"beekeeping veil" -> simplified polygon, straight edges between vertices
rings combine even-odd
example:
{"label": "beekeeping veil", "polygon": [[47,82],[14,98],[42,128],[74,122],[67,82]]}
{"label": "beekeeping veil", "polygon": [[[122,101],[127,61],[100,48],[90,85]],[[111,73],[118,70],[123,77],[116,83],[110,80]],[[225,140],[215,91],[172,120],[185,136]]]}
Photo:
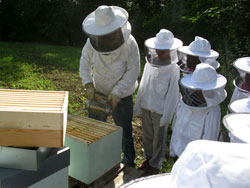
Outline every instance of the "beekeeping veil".
{"label": "beekeeping veil", "polygon": [[[171,64],[176,63],[178,62],[177,49],[183,45],[182,41],[176,38],[174,38],[174,36],[172,32],[166,29],[161,29],[159,33],[157,33],[156,37],[150,38],[145,41],[146,61],[155,65],[159,65],[159,66],[163,65],[167,65],[171,63]],[[162,60],[159,56],[161,55],[158,53],[169,53],[170,57],[170,59],[168,60]]]}
{"label": "beekeeping veil", "polygon": [[205,63],[201,63],[196,66],[196,67],[195,71],[193,73],[185,75],[185,76],[181,78],[179,82],[180,90],[182,95],[182,99],[184,103],[190,106],[199,107],[209,107],[214,106],[222,102],[226,97],[226,93],[225,88],[224,90],[227,81],[225,77],[221,75],[216,73],[216,71],[212,66]]}
{"label": "beekeeping veil", "polygon": [[93,12],[86,17],[83,22],[82,25],[84,32],[89,36],[90,42],[94,49],[99,52],[111,52],[122,46],[124,42],[128,39],[131,32],[131,26],[128,20],[128,14],[126,10],[120,7],[114,6],[109,6],[101,5]]}

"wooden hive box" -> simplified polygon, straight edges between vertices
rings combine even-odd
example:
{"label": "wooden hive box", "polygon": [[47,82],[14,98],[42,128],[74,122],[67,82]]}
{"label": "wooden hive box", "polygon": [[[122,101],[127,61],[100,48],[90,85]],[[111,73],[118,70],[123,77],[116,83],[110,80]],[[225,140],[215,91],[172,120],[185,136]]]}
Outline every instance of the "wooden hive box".
{"label": "wooden hive box", "polygon": [[70,147],[70,160],[69,175],[74,178],[88,185],[103,175],[118,164],[120,163],[121,157],[122,128],[118,126],[113,125],[92,119],[86,117],[78,116],[73,116],[75,117],[68,118],[68,122],[65,143],[66,146]]}
{"label": "wooden hive box", "polygon": [[68,92],[64,91],[46,91],[24,90],[0,89],[0,146],[32,147],[63,147],[64,143],[67,123]]}

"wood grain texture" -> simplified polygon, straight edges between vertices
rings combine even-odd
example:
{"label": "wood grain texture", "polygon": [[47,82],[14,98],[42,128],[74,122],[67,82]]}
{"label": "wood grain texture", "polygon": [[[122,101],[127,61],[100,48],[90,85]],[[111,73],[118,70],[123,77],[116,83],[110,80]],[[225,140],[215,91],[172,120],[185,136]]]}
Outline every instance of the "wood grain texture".
{"label": "wood grain texture", "polygon": [[67,136],[76,137],[74,138],[81,139],[83,142],[88,143],[92,143],[116,131],[120,129],[120,127],[103,122],[95,120],[90,118],[79,116],[73,116],[75,117],[68,118],[67,129],[67,133],[66,131]]}
{"label": "wood grain texture", "polygon": [[66,110],[68,105],[68,92],[56,91],[44,91],[24,90],[23,90],[0,89],[0,111],[8,110],[9,111],[18,111],[22,110],[27,111],[55,111],[62,112]]}
{"label": "wood grain texture", "polygon": [[30,147],[63,147],[62,142],[62,130],[48,130],[22,129],[15,129],[1,128],[0,131],[0,145],[3,146],[12,146],[25,147],[23,146]]}

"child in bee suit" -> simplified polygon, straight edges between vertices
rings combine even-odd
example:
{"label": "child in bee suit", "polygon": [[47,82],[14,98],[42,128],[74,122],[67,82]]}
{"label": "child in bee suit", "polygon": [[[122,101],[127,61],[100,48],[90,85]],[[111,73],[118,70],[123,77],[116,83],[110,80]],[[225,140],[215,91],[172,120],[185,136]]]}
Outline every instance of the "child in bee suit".
{"label": "child in bee suit", "polygon": [[194,41],[193,41],[187,46],[183,46],[178,49],[179,60],[181,60],[177,63],[180,64],[181,69],[180,69],[184,74],[188,74],[192,73],[195,69],[196,65],[200,63],[206,63],[212,66],[216,69],[220,68],[220,64],[217,60],[216,62],[217,57],[218,59],[219,53],[214,50],[211,49],[211,45],[209,41],[208,40],[198,36],[196,36]]}
{"label": "child in bee suit", "polygon": [[232,102],[238,99],[241,99],[250,97],[250,57],[242,57],[244,58],[239,58],[235,61],[234,61],[233,65],[238,71],[240,75],[234,80],[234,82],[235,88],[230,102]]}
{"label": "child in bee suit", "polygon": [[219,74],[217,74],[215,69],[211,66],[205,63],[201,63],[196,66],[195,70],[192,74],[188,74],[182,77],[179,82],[179,85],[182,97],[177,107],[175,115],[172,126],[172,134],[170,144],[170,156],[180,156],[184,150],[187,144],[192,141],[201,139],[210,140],[217,140],[219,134],[220,128],[220,124],[221,112],[219,104],[226,99],[226,95],[225,86],[227,81],[225,77]]}
{"label": "child in bee suit", "polygon": [[142,78],[140,84],[135,105],[135,114],[138,115],[142,112],[142,131],[143,129],[142,139],[146,161],[140,165],[140,169],[155,169],[156,173],[161,167],[165,152],[165,144],[166,132],[168,124],[171,120],[179,99],[179,93],[178,82],[180,75],[180,71],[178,65],[177,49],[183,44],[181,40],[175,38],[171,31],[162,28],[159,33],[155,37],[145,40],[145,46],[147,51],[146,62]]}

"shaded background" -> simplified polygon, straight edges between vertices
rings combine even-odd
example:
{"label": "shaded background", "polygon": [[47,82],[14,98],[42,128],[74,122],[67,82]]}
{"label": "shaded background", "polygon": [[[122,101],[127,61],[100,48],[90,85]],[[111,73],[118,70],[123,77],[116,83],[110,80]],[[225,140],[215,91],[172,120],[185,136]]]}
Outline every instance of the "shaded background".
{"label": "shaded background", "polygon": [[249,54],[250,4],[248,0],[153,0],[121,0],[117,1],[105,0],[103,1],[93,0],[0,0],[0,40],[5,41],[36,41],[64,45],[81,46],[85,43],[86,37],[81,28],[81,23],[86,16],[100,5],[104,4],[121,6],[127,10],[129,14],[129,20],[132,25],[132,32],[141,48],[144,40],[155,35],[161,28],[166,28],[170,30],[187,45],[193,40],[196,35],[202,36],[210,41],[214,49],[231,51],[238,56],[243,56]]}

